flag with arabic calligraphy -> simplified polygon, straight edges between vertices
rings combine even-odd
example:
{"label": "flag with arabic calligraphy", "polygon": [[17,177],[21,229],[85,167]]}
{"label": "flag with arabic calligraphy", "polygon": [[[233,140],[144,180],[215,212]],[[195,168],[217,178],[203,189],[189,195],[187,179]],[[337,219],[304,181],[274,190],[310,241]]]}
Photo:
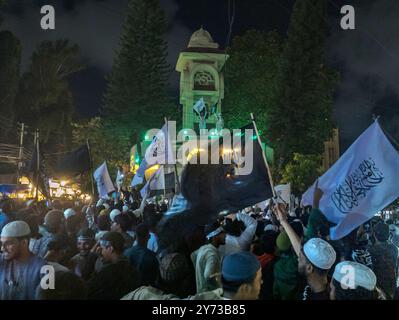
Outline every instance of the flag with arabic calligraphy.
{"label": "flag with arabic calligraphy", "polygon": [[[328,220],[337,225],[330,229],[330,236],[332,240],[340,239],[371,218],[377,213],[399,197],[399,153],[392,145],[383,132],[377,119],[373,124],[361,134],[358,138],[333,166],[319,179],[319,188],[324,191],[319,207]],[[315,183],[303,194],[302,205],[312,205]]]}

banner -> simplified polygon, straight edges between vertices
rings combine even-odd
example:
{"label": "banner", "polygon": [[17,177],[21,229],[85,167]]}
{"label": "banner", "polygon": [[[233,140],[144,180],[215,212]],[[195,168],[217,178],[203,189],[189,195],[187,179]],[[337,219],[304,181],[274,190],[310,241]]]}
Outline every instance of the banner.
{"label": "banner", "polygon": [[175,163],[174,151],[168,131],[167,124],[165,124],[158,132],[148,147],[146,151],[145,156],[140,165],[132,181],[131,186],[133,187],[140,184],[144,182],[145,171],[151,166],[157,164],[171,164]]}
{"label": "banner", "polygon": [[107,199],[109,193],[115,191],[115,188],[109,175],[109,173],[107,167],[106,162],[104,162],[101,166],[96,169],[93,175],[94,178],[97,184],[98,191],[99,195],[100,198],[104,198]]}
{"label": "banner", "polygon": [[63,158],[59,160],[54,169],[56,175],[61,176],[72,176],[81,173],[85,172],[91,169],[90,156],[87,144],[80,147],[72,152],[67,153]]}
{"label": "banner", "polygon": [[[367,129],[358,138],[333,166],[319,179],[318,187],[325,192],[318,206],[329,221],[338,224],[330,230],[330,236],[332,240],[340,239],[348,234],[357,227],[367,221],[389,204],[399,197],[398,183],[399,179],[399,154],[389,141],[383,132],[377,120]],[[302,205],[312,205],[315,183],[302,195]]]}

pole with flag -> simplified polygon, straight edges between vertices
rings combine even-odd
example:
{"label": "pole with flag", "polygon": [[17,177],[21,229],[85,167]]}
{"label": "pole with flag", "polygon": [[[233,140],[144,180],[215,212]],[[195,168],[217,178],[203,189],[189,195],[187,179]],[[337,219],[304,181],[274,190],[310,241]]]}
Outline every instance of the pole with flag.
{"label": "pole with flag", "polygon": [[353,143],[330,169],[321,176],[302,196],[302,205],[312,205],[314,198],[314,193],[316,189],[322,190],[323,194],[319,204],[319,209],[329,221],[336,225],[330,229],[330,240],[339,240],[370,219],[376,214],[399,197],[397,182],[399,178],[399,153],[392,144],[384,133],[377,119],[373,122]]}
{"label": "pole with flag", "polygon": [[260,146],[262,151],[262,155],[265,165],[267,169],[268,174],[271,187],[272,187],[273,197],[276,198],[276,192],[274,186],[273,180],[272,178],[271,171],[266,158],[265,151],[263,148],[260,136],[259,135],[255,119],[253,112],[250,115],[257,138],[257,140]]}

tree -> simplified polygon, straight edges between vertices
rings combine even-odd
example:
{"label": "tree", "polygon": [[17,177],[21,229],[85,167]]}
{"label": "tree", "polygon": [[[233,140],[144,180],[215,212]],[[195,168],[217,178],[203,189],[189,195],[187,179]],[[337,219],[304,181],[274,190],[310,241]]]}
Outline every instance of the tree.
{"label": "tree", "polygon": [[104,101],[105,130],[116,139],[129,139],[133,136],[143,137],[146,130],[153,128],[159,128],[164,121],[163,117],[175,112],[176,108],[167,96],[168,79],[171,69],[167,63],[167,44],[164,39],[167,28],[167,24],[165,15],[159,4],[159,0],[129,0],[127,18],[124,24],[119,49],[111,73],[108,77],[108,86]]}
{"label": "tree", "polygon": [[106,160],[110,173],[116,172],[117,168],[128,162],[130,146],[128,140],[114,140],[112,136],[108,135],[104,128],[104,121],[99,117],[95,117],[93,118],[79,121],[72,124],[73,129],[72,134],[72,139],[74,147],[78,147],[86,143],[86,140],[89,139],[93,165],[94,169]]}
{"label": "tree", "polygon": [[299,196],[303,194],[314,182],[322,173],[321,166],[321,156],[317,155],[305,155],[294,153],[293,158],[284,168],[282,172],[282,176],[281,183],[291,183],[291,189],[294,194]]}
{"label": "tree", "polygon": [[337,73],[327,68],[324,64],[324,57],[326,10],[326,0],[297,0],[294,7],[288,32],[288,37],[285,43],[281,58],[279,69],[277,103],[271,106],[269,121],[272,147],[276,150],[279,173],[292,158],[294,153],[307,154],[320,154],[324,147],[323,143],[331,137],[334,124],[332,120],[332,109],[333,95],[338,79]]}
{"label": "tree", "polygon": [[268,138],[268,117],[267,113],[270,106],[275,103],[276,87],[276,80],[278,69],[280,55],[282,47],[282,41],[278,33],[251,30],[240,36],[233,38],[232,46],[228,51],[230,57],[226,65],[225,73],[226,91],[226,96],[224,100],[223,115],[229,128],[239,128],[248,123],[250,118],[250,113],[253,112],[257,119],[257,124],[263,138]]}
{"label": "tree", "polygon": [[54,42],[46,41],[41,43],[31,59],[31,64],[28,71],[22,77],[16,102],[16,108],[19,120],[24,122],[34,128],[40,129],[40,134],[41,140],[47,147],[47,151],[57,151],[69,148],[71,137],[71,123],[74,110],[73,98],[69,87],[68,78],[73,74],[81,70],[83,66],[80,61],[79,53],[79,49],[76,45],[71,46],[67,40],[58,40]]}
{"label": "tree", "polygon": [[13,108],[19,84],[19,74],[21,58],[21,45],[19,40],[9,31],[2,31],[0,34],[0,116],[1,116],[0,120],[2,132],[1,140],[8,141],[8,135],[14,123],[14,108]]}

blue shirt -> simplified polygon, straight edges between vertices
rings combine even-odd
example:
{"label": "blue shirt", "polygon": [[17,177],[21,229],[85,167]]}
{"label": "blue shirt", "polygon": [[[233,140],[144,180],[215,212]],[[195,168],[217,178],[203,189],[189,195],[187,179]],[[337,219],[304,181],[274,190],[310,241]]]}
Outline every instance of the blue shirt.
{"label": "blue shirt", "polygon": [[0,300],[34,300],[35,298],[37,288],[40,284],[41,276],[41,268],[47,264],[46,261],[39,257],[32,255],[28,261],[24,263],[17,262],[16,260],[5,260],[2,254],[0,257]]}
{"label": "blue shirt", "polygon": [[125,251],[124,255],[126,256],[130,264],[136,268],[140,273],[142,282],[141,285],[154,285],[157,279],[159,271],[159,266],[158,261],[154,252],[146,248],[139,245],[136,245],[131,248]]}

